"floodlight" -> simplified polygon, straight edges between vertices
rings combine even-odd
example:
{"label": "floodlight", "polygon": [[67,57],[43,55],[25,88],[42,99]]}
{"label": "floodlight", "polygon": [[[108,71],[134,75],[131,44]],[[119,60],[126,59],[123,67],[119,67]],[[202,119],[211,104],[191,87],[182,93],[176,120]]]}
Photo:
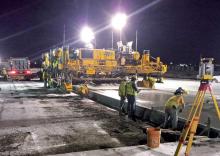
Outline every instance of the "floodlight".
{"label": "floodlight", "polygon": [[86,27],[83,28],[80,35],[82,41],[86,43],[90,43],[95,37],[93,32],[92,29],[86,26]]}
{"label": "floodlight", "polygon": [[118,30],[120,30],[125,26],[127,21],[127,17],[126,14],[122,13],[117,13],[112,19],[111,23],[113,27],[114,28]]}

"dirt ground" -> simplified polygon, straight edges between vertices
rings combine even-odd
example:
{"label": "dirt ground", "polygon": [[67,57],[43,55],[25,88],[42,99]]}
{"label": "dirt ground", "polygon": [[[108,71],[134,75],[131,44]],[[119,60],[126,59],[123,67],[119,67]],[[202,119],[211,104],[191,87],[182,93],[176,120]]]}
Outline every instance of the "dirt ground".
{"label": "dirt ground", "polygon": [[0,86],[1,90],[0,95],[0,155],[37,155],[54,154],[98,149],[102,149],[116,147],[129,146],[143,144],[146,142],[146,136],[138,124],[118,115],[118,112],[95,102],[85,98],[83,99],[74,94],[67,95],[63,94],[57,94],[57,91],[53,90],[46,90],[42,88],[43,84],[36,82],[0,82]]}

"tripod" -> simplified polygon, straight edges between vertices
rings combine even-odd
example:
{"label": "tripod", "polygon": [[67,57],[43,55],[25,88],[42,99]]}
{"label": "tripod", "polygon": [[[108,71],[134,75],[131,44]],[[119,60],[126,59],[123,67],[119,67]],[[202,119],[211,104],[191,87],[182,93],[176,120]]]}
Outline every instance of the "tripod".
{"label": "tripod", "polygon": [[214,103],[215,108],[219,119],[220,119],[220,111],[215,97],[213,93],[208,79],[202,79],[200,83],[200,86],[197,93],[195,98],[191,109],[187,120],[184,127],[183,131],[180,137],[178,145],[175,153],[174,156],[179,156],[181,148],[182,148],[183,144],[188,136],[189,136],[187,145],[185,153],[185,156],[189,156],[190,151],[192,146],[193,138],[196,132],[200,117],[204,103],[204,100],[207,89],[208,90],[211,96]]}

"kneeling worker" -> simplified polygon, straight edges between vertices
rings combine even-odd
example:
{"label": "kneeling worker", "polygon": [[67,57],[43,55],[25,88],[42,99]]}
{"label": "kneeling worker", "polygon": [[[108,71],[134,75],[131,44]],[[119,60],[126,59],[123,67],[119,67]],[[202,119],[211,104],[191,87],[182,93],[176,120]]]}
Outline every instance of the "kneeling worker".
{"label": "kneeling worker", "polygon": [[182,110],[184,109],[185,105],[183,97],[183,94],[187,94],[187,92],[180,87],[174,92],[174,96],[170,97],[165,104],[165,120],[163,126],[163,128],[166,128],[169,121],[170,124],[171,122],[171,127],[174,131],[177,127],[178,119],[178,113],[183,111]]}

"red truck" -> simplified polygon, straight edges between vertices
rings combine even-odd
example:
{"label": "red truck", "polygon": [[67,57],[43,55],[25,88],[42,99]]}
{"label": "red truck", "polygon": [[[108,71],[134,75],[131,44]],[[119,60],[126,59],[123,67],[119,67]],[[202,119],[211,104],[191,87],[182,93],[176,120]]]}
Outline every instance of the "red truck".
{"label": "red truck", "polygon": [[26,57],[24,58],[10,58],[8,61],[9,65],[7,69],[8,78],[15,80],[30,80],[32,75],[32,73],[30,67],[30,62],[28,58]]}

